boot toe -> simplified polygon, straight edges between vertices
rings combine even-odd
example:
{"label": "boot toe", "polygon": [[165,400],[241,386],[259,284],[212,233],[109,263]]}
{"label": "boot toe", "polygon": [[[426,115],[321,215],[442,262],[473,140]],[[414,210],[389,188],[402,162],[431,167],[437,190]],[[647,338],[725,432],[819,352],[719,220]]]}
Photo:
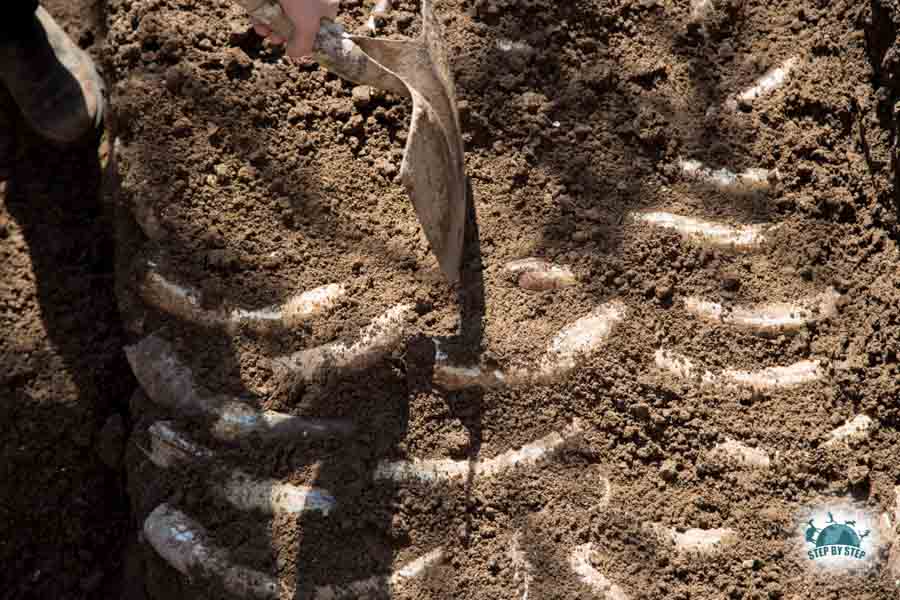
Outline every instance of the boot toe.
{"label": "boot toe", "polygon": [[38,7],[30,30],[23,35],[23,39],[14,41],[0,53],[0,77],[19,107],[25,119],[36,132],[50,141],[66,144],[78,141],[101,127],[105,111],[105,86],[90,56],[75,44],[44,8]]}

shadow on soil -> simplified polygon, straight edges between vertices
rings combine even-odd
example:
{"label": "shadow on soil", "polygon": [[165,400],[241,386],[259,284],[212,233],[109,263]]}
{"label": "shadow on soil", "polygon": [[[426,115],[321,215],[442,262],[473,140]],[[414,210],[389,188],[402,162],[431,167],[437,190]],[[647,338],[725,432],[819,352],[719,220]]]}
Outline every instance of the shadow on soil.
{"label": "shadow on soil", "polygon": [[[518,195],[526,186],[563,187],[565,201],[555,198],[557,215],[544,224],[544,237],[535,243],[537,252],[567,247],[580,254],[613,256],[621,251],[621,240],[612,235],[631,212],[665,203],[658,191],[668,169],[679,155],[700,160],[712,168],[744,169],[750,157],[737,155],[733,149],[751,133],[724,119],[706,118],[707,107],[721,107],[727,96],[721,87],[729,66],[740,62],[741,55],[724,62],[718,53],[723,41],[740,47],[742,36],[752,34],[741,11],[734,8],[726,17],[708,25],[712,30],[705,33],[685,25],[686,14],[660,16],[663,6],[647,2],[644,9],[629,3],[615,9],[587,8],[586,3],[568,3],[548,13],[512,10],[476,18],[481,25],[477,48],[460,49],[456,66],[458,89],[463,97],[477,98],[482,110],[470,114],[463,130],[471,136],[468,150],[495,149],[523,159],[526,164],[510,183],[511,193]],[[679,89],[682,106],[673,106],[658,89],[670,83],[665,65],[644,65],[642,56],[622,55],[613,38],[623,36],[622,23],[634,19],[655,32],[648,45],[670,48],[674,63],[688,64],[686,89]],[[586,211],[600,211],[600,233],[584,244],[570,245],[569,236]],[[737,204],[728,199],[739,219],[751,222],[766,220],[772,209],[763,199]],[[519,103],[525,92],[536,92],[548,101],[535,114]],[[595,164],[598,160],[608,168],[601,172]]]}
{"label": "shadow on soil", "polygon": [[[120,462],[128,425],[127,399],[135,385],[121,348],[124,339],[114,293],[114,253],[110,207],[102,204],[101,175],[96,142],[62,150],[51,147],[27,132],[17,119],[16,155],[6,183],[5,208],[21,233],[30,261],[30,272],[1,269],[5,285],[36,288],[36,297],[21,304],[24,310],[36,302],[43,329],[34,333],[23,327],[0,342],[0,393],[3,397],[0,438],[11,442],[4,453],[4,481],[11,482],[0,490],[0,510],[8,515],[3,521],[15,525],[2,531],[2,598],[116,597],[121,581],[122,551],[131,525]],[[15,106],[4,96],[0,110],[17,115]],[[120,420],[103,430],[111,415],[119,415]],[[29,314],[18,317],[27,325]]]}
{"label": "shadow on soil", "polygon": [[[584,3],[568,3],[536,18],[526,8],[486,22],[490,29],[481,46],[463,58],[457,85],[463,95],[483,98],[484,113],[472,114],[466,129],[472,133],[471,149],[480,150],[501,141],[505,148],[528,148],[526,176],[512,179],[513,189],[529,184],[527,170],[540,167],[573,192],[576,211],[602,207],[608,232],[620,224],[628,212],[656,203],[656,186],[648,183],[683,150],[715,167],[737,168],[745,159],[732,154],[729,140],[738,133],[698,119],[708,105],[720,105],[723,99],[714,47],[698,35],[687,35],[675,30],[677,19],[657,32],[678,58],[694,62],[692,88],[685,103],[696,110],[687,116],[652,93],[663,75],[653,69],[639,72],[621,66],[605,52],[602,59],[596,51],[607,43],[609,34],[625,16],[643,19],[661,8],[640,10],[632,14],[602,14],[586,9]],[[299,402],[307,414],[352,417],[360,427],[355,441],[322,454],[315,483],[333,492],[345,512],[326,522],[302,516],[294,528],[301,538],[295,562],[287,569],[268,564],[268,572],[294,573],[299,582],[344,583],[390,571],[396,550],[403,548],[403,526],[396,521],[403,495],[398,487],[386,483],[369,484],[376,461],[393,452],[406,436],[410,398],[432,392],[426,343],[420,356],[412,347],[405,363],[395,360],[346,382],[328,382],[303,394]],[[460,336],[449,344],[465,362],[477,362],[482,350],[485,295],[475,209],[472,205],[463,286],[459,296],[462,313]],[[496,47],[500,38],[529,39],[532,31],[547,31],[561,19],[573,24],[571,34],[590,40],[594,50],[586,53],[589,62],[576,72],[572,67],[570,31],[558,28],[532,41],[542,49],[518,72],[510,74],[509,57]],[[483,393],[465,392],[445,395],[450,414],[461,420],[471,435],[466,457],[477,460],[481,445]],[[554,104],[548,116],[506,118],[511,97],[527,89],[539,91]],[[544,235],[537,247],[562,246],[561,232],[570,232],[575,214],[560,209],[558,216],[544,225]],[[305,169],[297,177],[297,188],[315,190],[294,204],[299,211],[323,211],[316,201],[322,184],[314,171]],[[211,344],[222,347],[219,371],[240,373],[237,351],[221,336],[188,329],[188,334],[209,335]],[[278,462],[284,475],[299,465],[309,466],[313,457],[289,448],[263,450],[286,457]],[[215,123],[222,114],[214,93],[199,86],[209,101],[196,110],[195,121]],[[616,255],[621,241],[609,237],[576,248],[579,253]],[[364,423],[365,413],[353,412],[354,402],[372,402],[374,397],[386,403],[379,417]],[[139,159],[148,165],[168,163],[176,150],[160,145]],[[593,162],[594,154],[613,147],[616,172],[599,172]],[[239,121],[218,122],[220,126],[258,132],[258,124],[246,115],[238,115]],[[747,220],[764,218],[769,210],[765,205],[740,207]],[[249,147],[232,150],[248,156],[271,143],[264,133]],[[327,240],[334,233],[310,227],[303,231],[312,239]],[[246,534],[269,540],[272,533],[257,522]],[[236,42],[251,57],[259,50],[250,38]],[[370,249],[402,260],[386,246]],[[167,246],[187,245],[191,240],[166,239]],[[511,76],[519,79],[498,89],[497,82]],[[290,291],[287,287],[270,291],[279,297]],[[446,523],[438,523],[431,530],[445,533]],[[471,494],[473,483],[470,473],[465,492]],[[734,29],[739,33],[741,20],[736,15]],[[320,580],[325,574],[337,576],[337,580]],[[275,548],[269,556],[279,556],[284,549]],[[572,147],[582,148],[573,161]],[[297,595],[302,598],[311,588],[305,587]],[[564,125],[557,132],[552,120]],[[341,564],[328,564],[338,556]]]}

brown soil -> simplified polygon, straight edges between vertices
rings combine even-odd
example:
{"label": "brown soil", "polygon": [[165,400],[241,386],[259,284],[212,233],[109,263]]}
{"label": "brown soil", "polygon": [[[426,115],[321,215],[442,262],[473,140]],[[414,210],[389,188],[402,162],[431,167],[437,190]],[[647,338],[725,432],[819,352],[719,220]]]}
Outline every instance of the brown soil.
{"label": "brown soil", "polygon": [[[0,214],[0,464],[0,598],[110,598],[119,595],[126,535],[132,531],[121,462],[128,433],[127,401],[134,384],[122,351],[124,341],[114,292],[113,207],[102,202],[102,158],[96,141],[60,151],[35,138],[20,120],[15,107],[6,94],[2,96]],[[47,6],[88,49],[99,29],[92,26],[93,5],[48,1]]]}
{"label": "brown soil", "polygon": [[[387,571],[443,544],[449,559],[399,594],[411,598],[519,598],[507,547],[518,531],[534,569],[531,598],[592,598],[568,567],[568,551],[590,541],[602,551],[598,567],[633,598],[890,598],[897,593],[887,572],[829,575],[813,571],[787,550],[795,540],[797,512],[830,496],[852,496],[878,513],[892,506],[897,483],[900,292],[894,138],[900,72],[894,40],[900,12],[891,2],[737,0],[719,3],[701,31],[687,26],[688,3],[665,0],[582,2],[449,0],[439,3],[458,89],[473,197],[463,288],[459,298],[446,288],[397,177],[411,106],[382,92],[355,104],[350,85],[310,64],[294,65],[249,31],[243,11],[223,1],[107,0],[102,58],[113,93],[121,155],[117,209],[117,293],[131,340],[159,330],[208,388],[258,397],[261,406],[297,414],[353,419],[359,429],[350,441],[224,447],[205,437],[202,428],[135,395],[131,406],[135,432],[127,456],[133,531],[161,500],[174,504],[199,520],[238,563],[277,575],[302,597],[315,585],[344,583]],[[326,381],[288,398],[273,383],[270,358],[354,334],[377,314],[401,301],[417,304],[416,327],[425,335],[453,334],[462,304],[460,359],[512,365],[534,361],[559,329],[612,298],[626,303],[629,316],[600,352],[564,384],[518,391],[445,393],[431,385],[429,348],[420,337],[404,352],[354,378]],[[221,467],[329,488],[341,504],[332,517],[269,518],[237,512],[208,491],[220,470],[162,473],[145,458],[146,427],[160,415],[179,419],[219,453]],[[202,289],[208,302],[260,307],[322,284],[344,281],[352,292],[335,313],[278,338],[204,330],[143,306],[134,283],[151,258],[174,280]],[[17,328],[34,323],[22,340],[54,340],[53,348],[94,348],[97,310],[50,328],[44,295],[19,291],[75,284],[66,297],[88,298],[84,279],[27,273],[64,271],[84,235],[93,244],[107,234],[34,231],[60,250],[36,254],[26,227],[1,242],[20,256],[11,295]],[[382,458],[489,458],[565,427],[576,417],[590,430],[580,442],[537,468],[446,486],[371,484],[373,466]],[[845,294],[838,315],[793,336],[766,338],[701,322],[685,313],[681,300],[692,294],[728,302],[792,301],[832,286]],[[791,390],[754,393],[695,387],[654,372],[652,355],[662,346],[690,355],[711,368],[759,369],[817,357],[825,362],[826,379]],[[627,220],[630,211],[654,208],[736,223],[780,222],[773,244],[751,256],[702,249]],[[680,155],[737,171],[753,167],[778,168],[781,178],[769,195],[740,199],[690,186],[673,166]],[[715,557],[685,558],[652,542],[640,526],[647,520],[678,528],[733,528],[741,541]],[[554,293],[534,294],[513,286],[501,272],[509,260],[536,255],[570,265],[581,284]],[[222,597],[210,581],[189,582],[141,544],[145,589],[157,599]],[[779,452],[779,463],[765,471],[714,469],[704,464],[705,451],[726,437]],[[736,112],[708,111],[790,56],[802,56],[805,65],[778,91]],[[40,342],[30,341],[33,370],[8,386],[53,397],[85,398],[58,389]],[[843,449],[824,449],[828,432],[861,412],[878,421],[876,433]],[[96,373],[100,363],[121,368],[120,337],[106,335],[107,360],[73,350],[70,373]],[[418,31],[417,2],[402,0],[383,33],[413,37]],[[73,400],[50,415],[67,423],[101,418]],[[345,1],[341,22],[361,32],[368,6]],[[612,481],[612,501],[603,507],[599,473]],[[67,474],[69,485],[91,488],[89,475]],[[90,453],[90,444],[65,443],[75,457]],[[13,335],[9,361],[26,360]],[[525,50],[503,51],[502,39],[526,43]],[[22,197],[5,209],[37,210]],[[23,422],[46,418],[37,408]],[[34,175],[48,188],[57,180]]]}
{"label": "brown soil", "polygon": [[[520,530],[536,573],[532,594],[548,598],[588,597],[566,566],[572,544],[592,541],[604,550],[603,572],[635,598],[772,598],[817,595],[887,598],[893,588],[886,576],[817,577],[785,550],[797,511],[822,496],[852,494],[875,507],[890,507],[898,474],[896,354],[896,212],[890,170],[890,91],[877,91],[864,26],[869,7],[856,3],[726,2],[709,18],[707,37],[686,28],[684,2],[601,3],[441,2],[460,99],[475,206],[463,289],[463,356],[506,364],[533,361],[556,331],[607,299],[624,299],[631,314],[602,353],[565,385],[514,392],[445,394],[430,385],[428,353],[410,352],[356,377],[305,390],[295,399],[277,395],[267,358],[346,336],[400,300],[418,303],[418,327],[428,334],[453,332],[457,304],[437,273],[408,201],[395,178],[410,111],[407,104],[377,92],[366,105],[354,105],[350,85],[310,65],[295,66],[249,32],[241,10],[217,3],[110,2],[108,53],[123,152],[122,208],[146,203],[154,218],[142,224],[154,240],[145,242],[134,225],[124,227],[122,299],[136,335],[162,329],[203,381],[215,390],[258,395],[263,406],[306,415],[351,417],[362,430],[351,442],[310,448],[293,444],[223,450],[225,464],[285,480],[313,482],[334,491],[343,507],[335,518],[264,519],[237,512],[207,494],[209,472],[168,480],[135,453],[130,481],[137,520],[164,498],[199,518],[237,562],[277,575],[302,595],[314,585],[346,582],[380,573],[444,544],[450,560],[403,593],[413,598],[497,598],[517,595],[506,549],[511,535]],[[142,306],[130,280],[148,255],[162,262],[168,275],[218,301],[264,307],[293,292],[336,281],[353,285],[351,298],[334,315],[275,340],[199,330]],[[368,484],[375,461],[387,457],[490,457],[564,427],[575,416],[592,427],[583,443],[537,470],[450,487]],[[709,326],[687,317],[678,301],[690,293],[743,302],[795,299],[833,285],[847,293],[838,317],[800,334],[770,339]],[[827,381],[788,392],[738,395],[693,388],[652,374],[652,355],[663,344],[716,367],[759,368],[822,356],[830,373]],[[782,222],[773,247],[749,258],[696,249],[679,239],[627,223],[626,213],[651,206],[735,222]],[[689,156],[717,166],[778,168],[783,177],[769,197],[740,201],[689,187],[672,168],[677,156]],[[639,524],[647,520],[675,527],[729,527],[741,532],[739,545],[698,565],[647,542]],[[583,284],[554,294],[533,295],[508,284],[499,270],[506,261],[536,254],[573,266]],[[762,473],[703,470],[701,452],[726,436],[780,451],[780,465]],[[737,114],[706,112],[793,54],[808,62],[785,88]],[[875,436],[843,452],[822,452],[826,433],[861,411],[882,423]],[[206,581],[192,587],[147,551],[153,597],[206,597]],[[417,35],[416,2],[400,2],[385,34]],[[589,511],[601,492],[583,473],[597,468],[613,481],[614,499],[607,509]],[[347,2],[342,21],[359,31],[366,7]],[[525,53],[503,53],[497,43],[506,38],[527,43]],[[660,478],[663,464],[677,476]]]}

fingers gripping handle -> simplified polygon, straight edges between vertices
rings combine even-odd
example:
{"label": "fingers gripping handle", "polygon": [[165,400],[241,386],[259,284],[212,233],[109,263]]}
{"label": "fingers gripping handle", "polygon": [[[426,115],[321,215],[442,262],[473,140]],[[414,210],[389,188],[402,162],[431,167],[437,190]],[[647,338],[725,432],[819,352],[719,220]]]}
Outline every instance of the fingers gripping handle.
{"label": "fingers gripping handle", "polygon": [[284,13],[278,0],[237,0],[244,8],[252,18],[270,27],[272,31],[286,40],[290,40],[293,36],[294,32],[294,26]]}
{"label": "fingers gripping handle", "polygon": [[[343,78],[357,83],[369,85],[407,97],[410,95],[408,88],[393,74],[373,60],[354,42],[341,25],[327,19],[322,19],[314,45],[313,54],[316,61],[329,70]],[[278,0],[237,0],[245,9],[251,17],[268,26],[278,35],[289,41],[293,36],[295,28],[292,22],[284,13]]]}
{"label": "fingers gripping handle", "polygon": [[[239,4],[243,6],[251,18],[269,27],[274,33],[288,41],[292,40],[295,30],[294,24],[284,13],[278,0],[236,0]],[[343,28],[327,19],[323,19],[316,40],[314,50],[317,60],[322,52],[333,52],[333,48],[340,47],[342,39],[345,35]]]}

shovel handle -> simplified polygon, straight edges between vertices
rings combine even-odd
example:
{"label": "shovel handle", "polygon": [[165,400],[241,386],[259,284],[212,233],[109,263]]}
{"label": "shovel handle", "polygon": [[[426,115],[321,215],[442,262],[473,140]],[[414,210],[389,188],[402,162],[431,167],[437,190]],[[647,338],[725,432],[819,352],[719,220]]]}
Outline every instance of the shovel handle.
{"label": "shovel handle", "polygon": [[[370,85],[405,96],[409,95],[408,89],[393,76],[386,76],[384,69],[363,52],[341,25],[328,19],[322,19],[313,50],[313,58],[324,67],[343,78],[361,84]],[[273,32],[288,41],[294,36],[295,26],[284,13],[278,0],[236,0],[251,17],[271,28]]]}

